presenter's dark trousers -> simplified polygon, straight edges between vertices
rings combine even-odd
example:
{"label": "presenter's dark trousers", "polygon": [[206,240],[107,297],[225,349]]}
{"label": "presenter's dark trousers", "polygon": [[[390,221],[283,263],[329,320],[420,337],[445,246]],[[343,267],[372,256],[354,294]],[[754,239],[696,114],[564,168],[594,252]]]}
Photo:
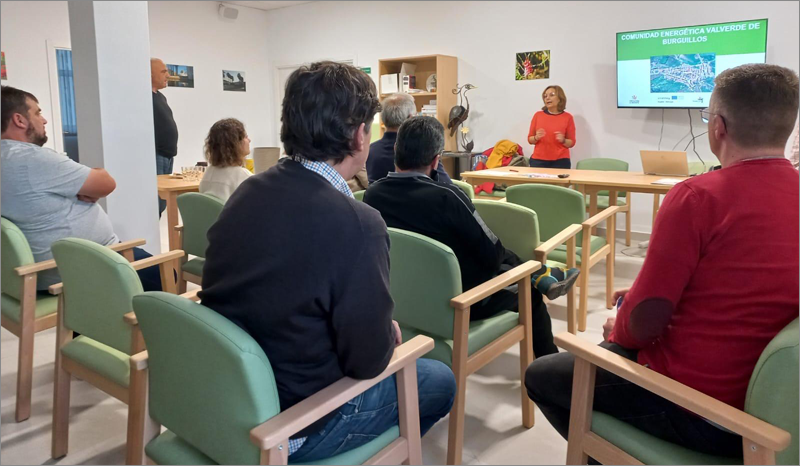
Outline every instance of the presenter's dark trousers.
{"label": "presenter's dark trousers", "polygon": [[[693,450],[715,455],[737,458],[742,458],[742,438],[715,426],[703,419],[652,393],[601,368],[596,368],[594,400],[594,409],[626,422],[651,435]],[[559,434],[567,440],[568,434],[573,379],[574,357],[571,353],[558,353],[536,359],[526,370],[525,383],[528,394]],[[626,349],[614,343],[602,342],[600,346],[633,361],[637,361],[637,351]]]}
{"label": "presenter's dark trousers", "polygon": [[[157,175],[172,174],[173,168],[174,158],[170,157],[166,157],[161,155],[156,154],[156,161]],[[166,201],[160,198],[158,199],[159,207],[159,219],[161,216],[166,207]]]}
{"label": "presenter's dark trousers", "polygon": [[532,167],[539,168],[547,168],[570,169],[571,167],[571,158],[563,158],[555,160],[543,160],[531,158],[528,164]]}

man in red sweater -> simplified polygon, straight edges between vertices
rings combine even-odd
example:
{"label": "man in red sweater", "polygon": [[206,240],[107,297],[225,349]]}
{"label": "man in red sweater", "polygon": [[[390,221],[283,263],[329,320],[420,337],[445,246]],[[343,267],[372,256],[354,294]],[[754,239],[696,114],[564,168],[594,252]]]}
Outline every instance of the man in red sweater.
{"label": "man in red sweater", "polygon": [[[758,358],[771,339],[798,316],[799,249],[798,244],[798,173],[783,156],[783,148],[793,128],[798,110],[798,77],[793,71],[774,65],[746,65],[724,71],[717,77],[709,108],[702,112],[707,119],[710,147],[723,168],[682,182],[670,190],[657,217],[645,262],[631,289],[617,292],[622,301],[616,317],[606,322],[603,347],[742,410],[749,380]],[[733,457],[742,455],[742,438],[602,369],[597,369],[594,409],[621,419],[654,436],[706,453]],[[529,394],[556,429],[567,438],[574,358],[565,352],[538,359],[528,369],[525,382]],[[767,262],[758,252],[770,251]]]}

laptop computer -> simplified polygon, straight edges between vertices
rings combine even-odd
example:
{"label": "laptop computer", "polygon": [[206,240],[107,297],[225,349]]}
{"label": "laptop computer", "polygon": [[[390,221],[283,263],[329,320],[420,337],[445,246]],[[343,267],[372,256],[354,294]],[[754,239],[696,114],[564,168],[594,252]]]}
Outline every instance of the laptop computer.
{"label": "laptop computer", "polygon": [[689,177],[689,172],[687,154],[685,151],[663,151],[641,150],[640,153],[644,173],[650,175],[675,176],[680,176]]}

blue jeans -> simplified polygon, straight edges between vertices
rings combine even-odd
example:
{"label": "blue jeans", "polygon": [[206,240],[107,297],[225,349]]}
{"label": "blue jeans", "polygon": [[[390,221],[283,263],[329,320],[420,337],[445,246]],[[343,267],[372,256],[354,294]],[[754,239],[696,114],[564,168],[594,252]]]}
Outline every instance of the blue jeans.
{"label": "blue jeans", "polygon": [[[335,417],[328,422],[322,430],[309,436],[303,445],[290,458],[293,463],[308,462],[330,457],[354,449],[371,441],[393,426],[398,425],[398,406],[396,384],[396,378],[393,376],[382,381],[370,389],[351,400],[341,407]],[[428,359],[419,359],[417,363],[420,422],[420,429],[422,436],[440,419],[448,414],[452,406],[456,390],[455,378],[450,368],[441,362]]]}
{"label": "blue jeans", "polygon": [[571,169],[571,158],[563,158],[555,160],[542,160],[531,158],[528,164],[532,167],[539,168],[550,168]]}
{"label": "blue jeans", "polygon": [[[162,291],[161,279],[159,266],[156,265],[137,271],[139,277],[144,291]],[[134,259],[136,261],[152,257],[148,252],[140,248],[133,248]]]}
{"label": "blue jeans", "polygon": [[[173,168],[174,158],[166,157],[156,154],[156,161],[157,175],[172,174]],[[158,199],[159,207],[159,219],[161,216],[166,207],[166,201],[160,198]]]}

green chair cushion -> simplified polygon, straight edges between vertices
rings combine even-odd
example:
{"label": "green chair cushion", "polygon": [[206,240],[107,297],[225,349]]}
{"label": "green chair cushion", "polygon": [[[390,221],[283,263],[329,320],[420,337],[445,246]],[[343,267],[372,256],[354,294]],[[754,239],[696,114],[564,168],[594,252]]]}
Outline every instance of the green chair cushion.
{"label": "green chair cushion", "polygon": [[[553,261],[560,262],[565,264],[567,261],[567,256],[566,245],[562,245],[558,247],[547,256],[548,261],[552,259]],[[590,242],[590,253],[593,254],[601,248],[606,245],[606,239],[602,237],[592,236]],[[576,247],[576,262],[579,266],[582,262],[582,247]]]}
{"label": "green chair cushion", "polygon": [[719,457],[694,451],[650,435],[625,422],[603,413],[594,411],[592,415],[592,422],[591,431],[645,464],[686,464],[690,465],[703,464],[742,464],[742,458],[733,458]]}
{"label": "green chair cushion", "polygon": [[[15,323],[19,324],[21,311],[20,306],[20,301],[4,293],[0,297],[0,310],[3,316]],[[57,306],[58,300],[57,296],[37,295],[35,313],[35,319],[37,319],[57,312]]]}
{"label": "green chair cushion", "polygon": [[[178,437],[172,432],[168,430],[148,443],[145,449],[146,455],[158,464],[171,465],[202,465],[217,464],[211,459]],[[393,441],[399,437],[399,427],[394,426],[370,442],[362,446],[344,453],[325,459],[315,461],[313,464],[327,465],[346,465],[361,464],[387,446]],[[293,463],[289,464],[311,464],[313,463]]]}
{"label": "green chair cushion", "polygon": [[[468,341],[468,356],[473,354],[515,327],[519,322],[519,315],[515,312],[508,311],[486,319],[470,322],[470,327]],[[434,339],[435,348],[423,357],[440,361],[452,367],[453,340],[436,338],[435,336],[426,334]],[[426,335],[416,329],[401,327],[404,342],[418,335]]]}
{"label": "green chair cushion", "polygon": [[478,196],[482,197],[486,197],[490,198],[494,197],[505,198],[506,196],[506,191],[499,190],[495,190],[490,194],[489,194],[484,191],[478,192]]}
{"label": "green chair cushion", "polygon": [[183,271],[202,278],[203,267],[206,259],[198,257],[188,261],[184,263],[181,267]]}
{"label": "green chair cushion", "polygon": [[204,257],[208,246],[207,233],[211,226],[215,223],[221,212],[225,203],[214,196],[202,193],[184,193],[177,197],[178,208],[183,222],[182,248],[187,254],[200,257]]}
{"label": "green chair cushion", "polygon": [[[609,204],[609,196],[602,196],[598,195],[597,202],[597,208],[602,209],[608,208]],[[626,197],[618,197],[616,205],[619,206],[626,206]],[[590,206],[590,199],[587,199],[586,202],[587,207]]]}
{"label": "green chair cushion", "polygon": [[109,346],[82,335],[71,341],[62,347],[61,352],[65,356],[124,387],[129,387],[130,369],[130,356]]}
{"label": "green chair cushion", "polygon": [[363,203],[363,200],[366,190],[361,190],[353,192],[354,198],[358,201],[362,201]]}

